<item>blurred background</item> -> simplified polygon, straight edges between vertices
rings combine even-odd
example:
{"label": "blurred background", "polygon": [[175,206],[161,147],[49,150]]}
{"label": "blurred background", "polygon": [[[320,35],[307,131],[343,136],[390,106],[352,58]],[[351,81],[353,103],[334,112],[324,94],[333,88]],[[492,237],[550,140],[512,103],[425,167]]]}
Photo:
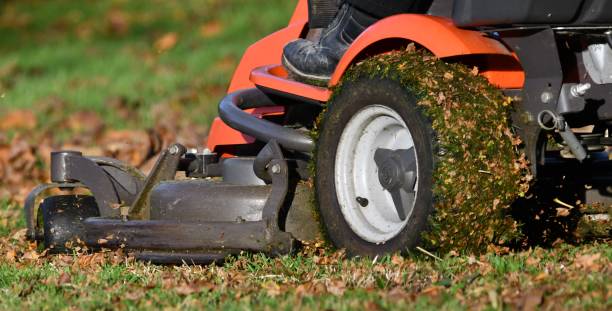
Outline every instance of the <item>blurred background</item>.
{"label": "blurred background", "polygon": [[177,141],[192,147],[203,146],[209,124],[216,115],[218,102],[224,94],[232,74],[246,48],[260,38],[286,25],[298,0],[101,0],[79,1],[57,0],[0,0],[0,200],[20,203],[36,183],[48,179],[49,152],[56,149],[80,150],[89,155],[105,155],[119,158],[145,170],[150,168],[162,146]]}

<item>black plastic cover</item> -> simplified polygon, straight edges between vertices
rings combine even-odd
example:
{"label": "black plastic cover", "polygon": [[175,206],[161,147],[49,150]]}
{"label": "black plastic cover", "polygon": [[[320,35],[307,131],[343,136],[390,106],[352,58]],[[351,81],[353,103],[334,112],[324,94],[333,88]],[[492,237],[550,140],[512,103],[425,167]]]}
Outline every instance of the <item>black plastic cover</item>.
{"label": "black plastic cover", "polygon": [[524,24],[558,24],[571,23],[577,16],[583,0],[456,0],[453,9],[453,19],[456,25],[462,27],[490,26],[497,25]]}
{"label": "black plastic cover", "polygon": [[608,0],[585,0],[581,14],[576,23],[579,24],[612,24],[612,1]]}

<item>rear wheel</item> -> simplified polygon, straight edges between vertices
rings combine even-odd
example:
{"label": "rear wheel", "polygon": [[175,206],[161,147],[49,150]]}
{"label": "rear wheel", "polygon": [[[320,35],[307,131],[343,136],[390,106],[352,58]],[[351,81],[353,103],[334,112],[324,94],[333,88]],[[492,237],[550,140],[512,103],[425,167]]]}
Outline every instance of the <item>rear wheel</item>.
{"label": "rear wheel", "polygon": [[415,246],[427,225],[427,220],[433,209],[432,182],[434,159],[434,133],[429,121],[418,108],[415,96],[398,82],[384,78],[368,77],[345,83],[335,97],[322,121],[316,154],[317,165],[315,183],[320,211],[328,236],[337,247],[346,249],[352,255],[376,255],[405,250]]}

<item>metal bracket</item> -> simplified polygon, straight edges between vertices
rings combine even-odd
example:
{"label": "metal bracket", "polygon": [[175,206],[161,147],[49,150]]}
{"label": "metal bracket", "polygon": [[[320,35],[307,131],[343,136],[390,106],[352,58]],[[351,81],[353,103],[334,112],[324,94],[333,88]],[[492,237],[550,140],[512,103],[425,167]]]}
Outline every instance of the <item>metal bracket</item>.
{"label": "metal bracket", "polygon": [[129,216],[134,219],[142,219],[140,220],[150,219],[150,206],[149,202],[150,194],[153,189],[159,182],[174,179],[182,156],[188,151],[183,145],[177,144],[173,144],[161,153],[155,165],[146,180],[141,190],[134,201],[129,210]]}
{"label": "metal bracket", "polygon": [[524,31],[512,32],[514,31],[500,32],[504,42],[508,44],[517,55],[525,73],[525,84],[521,94],[521,108],[513,114],[513,120],[519,135],[524,142],[527,155],[532,164],[531,169],[535,175],[538,163],[537,152],[537,146],[541,131],[537,123],[536,117],[540,111],[547,109],[553,110],[559,98],[563,77],[563,73],[554,32],[550,27],[546,26],[528,32]]}
{"label": "metal bracket", "polygon": [[92,158],[84,157],[80,152],[72,151],[59,151],[51,153],[51,180],[56,183],[75,183],[79,182],[89,189],[90,189],[94,196],[102,217],[117,217],[121,214],[118,208],[121,204],[129,204],[134,200],[135,194],[139,192],[142,187],[142,174],[135,169],[124,164],[119,161],[106,158]]}

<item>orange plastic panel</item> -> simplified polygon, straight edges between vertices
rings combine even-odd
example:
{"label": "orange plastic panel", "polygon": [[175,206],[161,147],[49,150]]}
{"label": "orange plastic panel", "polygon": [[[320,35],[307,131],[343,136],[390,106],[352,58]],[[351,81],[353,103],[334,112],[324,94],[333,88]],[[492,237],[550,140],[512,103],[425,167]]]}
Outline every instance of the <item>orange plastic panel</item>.
{"label": "orange plastic panel", "polygon": [[270,65],[266,66],[260,67],[252,71],[250,79],[254,84],[277,90],[299,96],[323,102],[327,102],[332,92],[326,88],[309,85],[288,79],[288,74],[282,65]]}
{"label": "orange plastic panel", "polygon": [[[254,87],[254,84],[250,80],[251,73],[255,68],[266,65],[279,63],[282,55],[282,49],[287,42],[299,38],[304,30],[308,20],[308,15],[307,0],[300,0],[298,3],[287,27],[276,32],[260,40],[249,47],[245,52],[232,78],[230,85],[228,89],[228,93],[242,89]],[[214,151],[217,146],[222,145],[233,145],[254,143],[254,139],[235,130],[224,124],[221,119],[216,118],[211,125],[210,133],[207,144],[209,149]],[[284,113],[284,108],[276,108],[276,113]],[[257,111],[249,110],[251,114]],[[261,114],[262,110],[256,110]],[[272,112],[268,111],[266,115]]]}
{"label": "orange plastic panel", "polygon": [[363,50],[382,40],[395,38],[408,40],[424,47],[440,58],[464,55],[485,54],[495,54],[511,56],[512,54],[504,45],[497,41],[484,36],[481,32],[457,28],[450,19],[435,16],[412,14],[400,14],[383,19],[365,30],[353,43],[341,60],[330,82],[331,86],[336,85],[346,70]]}

